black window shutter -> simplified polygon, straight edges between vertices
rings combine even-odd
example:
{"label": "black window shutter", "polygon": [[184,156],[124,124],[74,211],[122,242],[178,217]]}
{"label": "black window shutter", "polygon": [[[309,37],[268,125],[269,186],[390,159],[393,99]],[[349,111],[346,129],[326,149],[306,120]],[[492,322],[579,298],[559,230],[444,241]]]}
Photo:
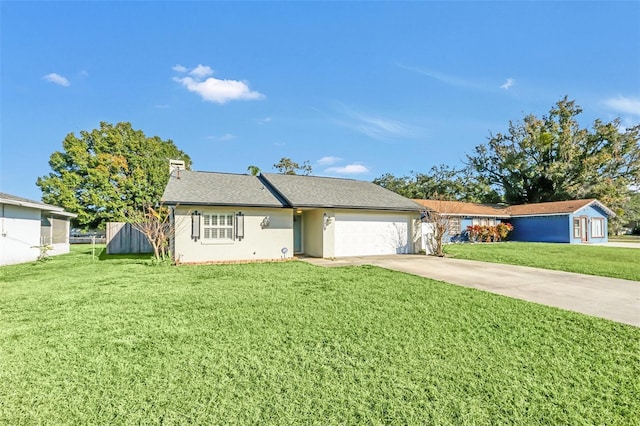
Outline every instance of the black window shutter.
{"label": "black window shutter", "polygon": [[200,238],[200,218],[201,214],[196,211],[192,213],[192,227],[191,238],[196,241]]}
{"label": "black window shutter", "polygon": [[235,229],[235,233],[236,239],[241,240],[244,238],[244,216],[241,212],[237,212],[239,213],[236,213]]}

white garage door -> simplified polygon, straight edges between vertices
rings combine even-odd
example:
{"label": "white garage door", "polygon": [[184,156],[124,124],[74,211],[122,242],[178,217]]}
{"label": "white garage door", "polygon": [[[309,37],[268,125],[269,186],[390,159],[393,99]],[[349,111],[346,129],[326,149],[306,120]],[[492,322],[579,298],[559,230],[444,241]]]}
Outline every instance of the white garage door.
{"label": "white garage door", "polygon": [[408,218],[404,216],[367,214],[337,214],[335,221],[335,256],[351,256],[409,253],[409,235]]}

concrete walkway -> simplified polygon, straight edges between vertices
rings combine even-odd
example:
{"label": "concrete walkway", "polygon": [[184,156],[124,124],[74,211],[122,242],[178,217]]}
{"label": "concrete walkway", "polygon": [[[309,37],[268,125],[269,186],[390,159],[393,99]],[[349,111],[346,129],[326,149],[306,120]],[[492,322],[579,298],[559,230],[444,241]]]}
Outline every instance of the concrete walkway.
{"label": "concrete walkway", "polygon": [[582,313],[640,327],[640,282],[519,266],[419,255],[390,255],[341,258],[334,260],[311,258],[300,259],[318,266],[331,267],[358,265],[372,265],[490,292],[537,303]]}
{"label": "concrete walkway", "polygon": [[610,247],[627,248],[631,248],[640,249],[640,243],[638,242],[606,242],[608,243],[592,244],[595,245]]}

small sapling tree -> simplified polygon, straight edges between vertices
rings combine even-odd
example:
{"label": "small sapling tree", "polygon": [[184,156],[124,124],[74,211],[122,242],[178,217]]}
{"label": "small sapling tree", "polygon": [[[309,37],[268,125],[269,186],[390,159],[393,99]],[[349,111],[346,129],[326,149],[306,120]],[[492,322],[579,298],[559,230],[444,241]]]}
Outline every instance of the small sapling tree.
{"label": "small sapling tree", "polygon": [[169,208],[161,204],[156,207],[148,205],[139,210],[133,210],[127,211],[125,215],[129,223],[137,230],[145,236],[153,248],[155,261],[159,263],[170,258],[169,247],[169,241],[170,237],[175,230],[175,226],[172,222]]}

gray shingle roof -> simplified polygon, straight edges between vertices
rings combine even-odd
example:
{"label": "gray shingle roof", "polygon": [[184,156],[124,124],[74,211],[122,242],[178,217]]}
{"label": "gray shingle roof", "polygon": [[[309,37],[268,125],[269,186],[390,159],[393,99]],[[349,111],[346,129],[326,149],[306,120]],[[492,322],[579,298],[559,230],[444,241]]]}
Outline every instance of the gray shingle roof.
{"label": "gray shingle roof", "polygon": [[209,172],[181,171],[172,174],[162,197],[163,203],[171,205],[179,204],[186,205],[224,205],[278,207],[322,207],[412,211],[418,211],[422,208],[412,201],[370,182],[347,179],[293,175],[263,174],[259,177],[242,174],[233,174]]}
{"label": "gray shingle roof", "polygon": [[370,182],[348,179],[308,176],[272,174],[263,174],[261,177],[273,186],[286,200],[293,207],[324,207],[387,210],[418,211],[422,208],[412,201],[395,193]]}
{"label": "gray shingle roof", "polygon": [[258,177],[248,175],[207,172],[201,172],[181,170],[182,171],[172,173],[161,200],[166,204],[173,205],[177,204],[190,205],[196,204],[201,205],[227,205],[271,207],[284,207],[284,205],[270,189],[260,181]]}

